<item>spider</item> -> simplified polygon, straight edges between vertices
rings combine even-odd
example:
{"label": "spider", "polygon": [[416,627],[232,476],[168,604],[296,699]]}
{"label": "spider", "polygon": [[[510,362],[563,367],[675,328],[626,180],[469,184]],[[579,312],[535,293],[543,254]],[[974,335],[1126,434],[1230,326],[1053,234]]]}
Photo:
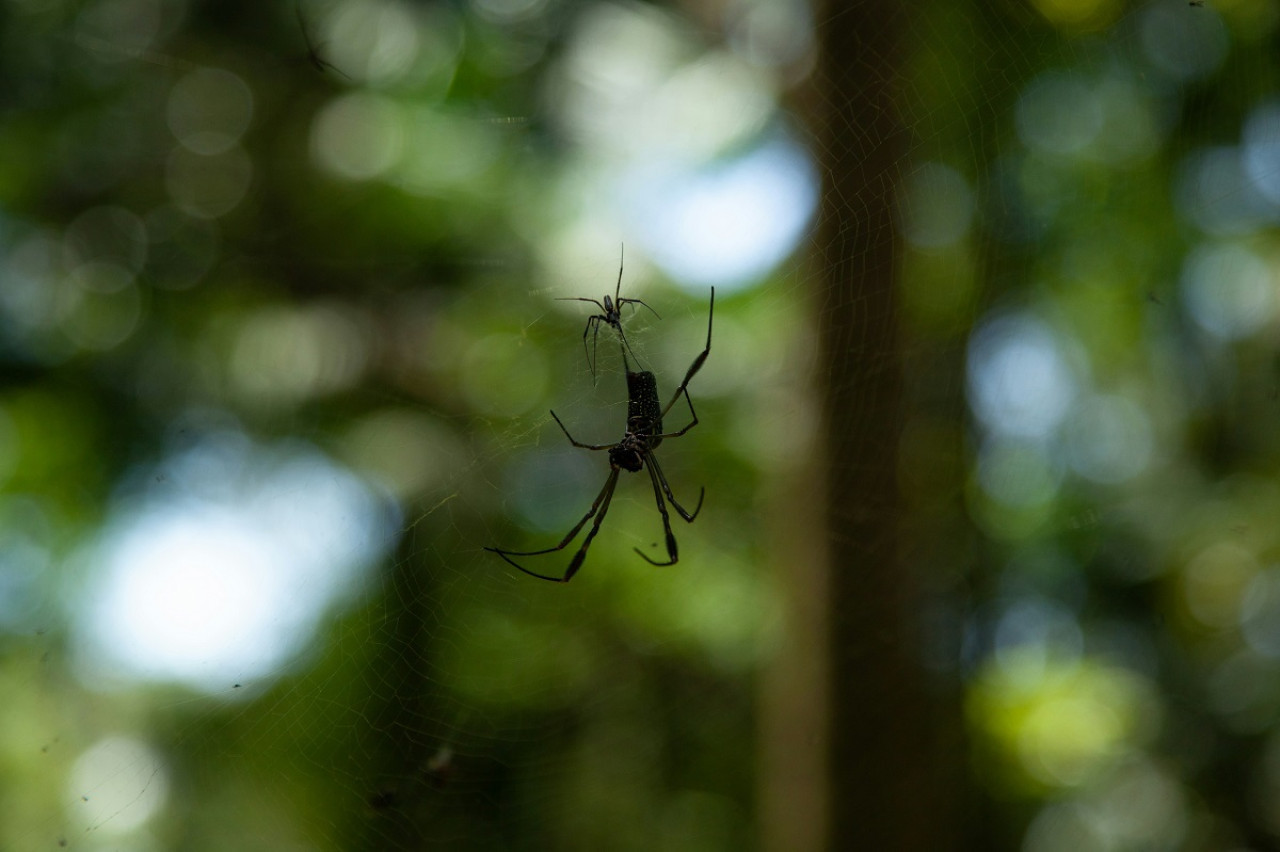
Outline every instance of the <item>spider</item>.
{"label": "spider", "polygon": [[[623,306],[629,304],[641,305],[652,312],[656,318],[662,319],[653,309],[640,299],[620,298],[620,286],[623,270],[625,246],[620,255],[620,268],[614,296],[612,300],[607,294],[603,296],[603,302],[585,297],[563,297],[556,300],[573,300],[591,303],[599,307],[604,313],[589,317],[583,335],[584,349],[593,378],[596,379],[596,360],[595,355],[599,326],[602,322],[616,330],[626,351],[631,352],[632,358],[636,357],[625,337],[622,329],[620,312]],[[592,334],[592,347],[588,351],[587,344],[587,335]]]}
{"label": "spider", "polygon": [[350,81],[349,76],[320,55],[320,50],[324,43],[316,44],[312,42],[302,12],[300,4],[296,4],[295,9],[296,15],[303,38],[307,48],[307,59],[319,73],[324,74],[328,70],[332,70]]}
{"label": "spider", "polygon": [[[637,472],[644,468],[648,470],[664,528],[668,561],[655,561],[637,547],[636,552],[649,563],[658,566],[674,565],[678,560],[678,549],[663,496],[686,522],[692,523],[699,513],[706,488],[701,488],[697,505],[692,512],[687,511],[676,500],[654,453],[663,439],[681,437],[699,423],[686,387],[703,365],[710,352],[714,304],[714,288],[712,288],[708,319],[708,333],[704,350],[694,359],[683,380],[665,407],[660,406],[656,379],[651,371],[630,371],[624,350],[622,354],[628,386],[628,414],[624,435],[619,442],[599,445],[582,443],[572,436],[553,410],[550,414],[574,447],[595,451],[608,451],[610,472],[603,487],[586,513],[557,545],[542,550],[519,552],[486,547],[522,572],[543,580],[566,583],[572,579],[584,562],[590,545],[605,519],[621,471]],[[572,558],[563,576],[557,577],[536,573],[518,564],[511,557],[537,556],[562,551],[594,516],[594,521],[580,547]],[[676,432],[663,433],[663,420],[683,393],[693,421]]]}

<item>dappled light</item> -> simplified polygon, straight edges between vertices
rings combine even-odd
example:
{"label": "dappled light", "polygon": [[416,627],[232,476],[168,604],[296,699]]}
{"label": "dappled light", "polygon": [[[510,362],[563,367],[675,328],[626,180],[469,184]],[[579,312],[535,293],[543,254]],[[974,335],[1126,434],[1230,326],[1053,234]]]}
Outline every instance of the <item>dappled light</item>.
{"label": "dappled light", "polygon": [[140,487],[118,499],[97,542],[73,562],[87,593],[76,605],[78,671],[93,686],[125,687],[136,680],[177,680],[207,691],[221,692],[234,682],[258,682],[281,675],[328,611],[350,606],[364,572],[384,553],[399,517],[357,479],[303,446],[256,448],[239,434],[222,432],[195,439],[137,479]]}
{"label": "dappled light", "polygon": [[1071,788],[1090,784],[1113,764],[1158,733],[1160,716],[1144,679],[1122,669],[1108,667],[1087,659],[1059,660],[1032,645],[1023,652],[1008,652],[998,665],[975,680],[968,707],[976,722],[1002,749],[1002,773],[991,780],[1025,794],[1040,787]]}

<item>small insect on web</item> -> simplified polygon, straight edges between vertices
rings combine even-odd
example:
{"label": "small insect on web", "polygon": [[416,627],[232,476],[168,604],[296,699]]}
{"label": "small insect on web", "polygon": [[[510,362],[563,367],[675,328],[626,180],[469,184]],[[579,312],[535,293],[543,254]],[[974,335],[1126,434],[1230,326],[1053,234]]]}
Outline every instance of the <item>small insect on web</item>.
{"label": "small insect on web", "polygon": [[309,35],[300,4],[295,4],[295,10],[300,30],[307,48],[307,59],[317,71],[323,74],[330,69],[350,81],[349,76],[320,55],[320,50],[323,45],[314,43]]}
{"label": "small insect on web", "polygon": [[[688,385],[707,359],[710,351],[714,308],[714,289],[712,287],[708,319],[708,331],[705,348],[693,361],[681,383],[665,407],[660,406],[656,379],[651,371],[631,371],[624,349],[622,354],[628,386],[628,417],[623,437],[618,443],[597,445],[583,443],[575,440],[553,410],[550,414],[574,447],[595,451],[607,451],[611,469],[604,485],[587,512],[557,545],[541,550],[521,552],[485,547],[522,572],[534,577],[554,582],[569,582],[584,563],[590,545],[605,520],[621,470],[637,472],[646,467],[649,473],[656,502],[663,524],[668,560],[660,563],[635,547],[638,554],[653,565],[668,566],[678,562],[678,548],[666,506],[668,502],[686,522],[692,523],[699,513],[706,488],[700,488],[698,503],[692,512],[687,511],[676,500],[654,453],[663,440],[682,436],[699,423],[698,418],[687,390]],[[595,519],[580,547],[571,560],[564,574],[558,577],[536,573],[520,565],[511,558],[544,555],[564,550],[592,518]],[[693,420],[677,432],[663,433],[663,420],[683,394]]]}
{"label": "small insect on web", "polygon": [[[596,378],[596,349],[599,327],[602,323],[615,329],[626,352],[630,352],[633,358],[637,357],[627,341],[621,325],[621,310],[624,305],[640,305],[649,310],[659,319],[657,312],[640,299],[620,298],[620,287],[624,263],[625,245],[620,254],[620,268],[614,296],[612,300],[607,294],[603,296],[603,301],[584,297],[563,297],[556,300],[567,301],[575,300],[596,304],[604,313],[589,317],[583,335],[584,350],[593,379]],[[592,342],[591,349],[587,347],[587,334],[591,335]]]}

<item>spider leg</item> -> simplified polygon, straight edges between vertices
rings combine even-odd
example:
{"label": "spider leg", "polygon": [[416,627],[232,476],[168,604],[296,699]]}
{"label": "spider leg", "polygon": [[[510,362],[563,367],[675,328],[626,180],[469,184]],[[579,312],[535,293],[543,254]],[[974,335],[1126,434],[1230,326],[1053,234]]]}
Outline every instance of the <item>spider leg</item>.
{"label": "spider leg", "polygon": [[[557,297],[557,301],[581,301],[596,305],[601,310],[602,314],[589,317],[583,334],[584,352],[588,361],[589,367],[594,379],[596,375],[596,360],[594,356],[597,344],[599,323],[604,322],[610,325],[615,325],[610,319],[610,311],[598,300],[585,297]],[[587,343],[587,335],[592,334],[592,346],[588,350]]]}
{"label": "spider leg", "polygon": [[[596,377],[596,362],[595,353],[599,350],[597,349],[598,337],[598,329],[601,321],[601,317],[597,315],[588,318],[583,337],[584,351],[587,357],[590,371],[594,381]],[[591,351],[587,351],[587,345],[586,340],[588,331],[592,331],[592,346]]]}
{"label": "spider leg", "polygon": [[658,463],[655,455],[651,453],[647,456],[647,462],[651,467],[667,499],[685,521],[691,523],[695,520],[700,511],[705,493],[705,488],[700,488],[699,500],[692,513],[684,509],[674,497],[664,473]]}
{"label": "spider leg", "polygon": [[[696,413],[692,404],[691,398],[685,388],[684,395],[692,417],[692,421],[680,430],[673,433],[666,433],[659,435],[650,436],[651,441],[682,436],[699,423]],[[665,418],[666,411],[662,414]]]}
{"label": "spider leg", "polygon": [[[589,547],[605,518],[618,480],[620,468],[613,467],[605,484],[584,516],[556,546],[536,551],[524,552],[510,551],[487,546],[483,549],[496,553],[508,563],[522,572],[534,577],[554,582],[568,583],[581,567],[584,561]],[[525,568],[514,561],[510,556],[539,556],[563,550],[576,536],[587,522],[595,516],[595,520],[581,546],[572,559],[562,578],[537,573]]]}
{"label": "spider leg", "polygon": [[637,304],[642,306],[649,310],[657,319],[661,319],[660,315],[653,308],[643,301],[639,299],[627,298],[620,298],[616,300],[618,312],[620,313],[622,304]]}
{"label": "spider leg", "polygon": [[669,561],[659,562],[650,557],[638,548],[634,548],[639,555],[651,564],[660,567],[675,565],[678,561],[678,549],[676,539],[671,527],[669,515],[665,505],[662,487],[659,482],[658,475],[652,463],[652,456],[650,455],[646,466],[650,474],[657,506],[661,516],[664,530]]}
{"label": "spider leg", "polygon": [[598,300],[585,297],[556,297],[555,300],[560,301],[581,301],[593,304],[600,308],[601,312],[606,312],[604,305]]}
{"label": "spider leg", "polygon": [[[300,3],[295,3],[295,14],[305,43],[308,51],[308,58],[313,60],[313,64],[318,64],[317,48],[313,44],[309,35],[302,12]],[[324,70],[321,66],[320,70]]]}
{"label": "spider leg", "polygon": [[333,64],[317,54],[309,57],[311,59],[313,66],[322,72],[329,70],[337,73],[348,80],[352,79],[351,77]]}
{"label": "spider leg", "polygon": [[[676,390],[671,400],[662,411],[660,417],[664,419],[682,392],[688,401],[687,386],[695,374],[699,371],[709,354],[711,346],[712,329],[714,308],[714,287],[712,287],[708,320],[708,334],[705,348],[695,359],[686,374],[681,384]],[[690,401],[690,407],[692,412],[692,405]],[[692,423],[685,431],[693,425]]]}
{"label": "spider leg", "polygon": [[325,43],[314,44],[310,38],[302,12],[300,3],[295,3],[295,12],[308,52],[308,59],[316,70],[323,74],[327,69],[332,70],[350,81],[350,76],[320,56],[319,52],[323,47]]}
{"label": "spider leg", "polygon": [[571,436],[567,429],[552,409],[551,415],[555,420],[571,443],[575,447],[594,451],[609,450],[619,446],[619,444],[592,445],[583,443],[578,441]]}
{"label": "spider leg", "polygon": [[615,288],[615,303],[619,303],[620,286],[623,273],[625,258],[625,242],[620,245],[620,264],[619,273]]}

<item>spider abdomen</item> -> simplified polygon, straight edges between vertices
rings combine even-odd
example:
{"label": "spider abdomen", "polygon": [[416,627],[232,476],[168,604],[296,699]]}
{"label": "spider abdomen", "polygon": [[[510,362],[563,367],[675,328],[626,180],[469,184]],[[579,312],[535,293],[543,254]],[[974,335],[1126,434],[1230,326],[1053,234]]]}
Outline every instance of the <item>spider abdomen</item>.
{"label": "spider abdomen", "polygon": [[[628,387],[628,433],[645,437],[661,435],[663,430],[662,409],[659,399],[656,379],[653,373],[648,371],[632,372],[628,371],[626,375]],[[654,449],[662,442],[658,437],[647,444],[650,450]]]}

